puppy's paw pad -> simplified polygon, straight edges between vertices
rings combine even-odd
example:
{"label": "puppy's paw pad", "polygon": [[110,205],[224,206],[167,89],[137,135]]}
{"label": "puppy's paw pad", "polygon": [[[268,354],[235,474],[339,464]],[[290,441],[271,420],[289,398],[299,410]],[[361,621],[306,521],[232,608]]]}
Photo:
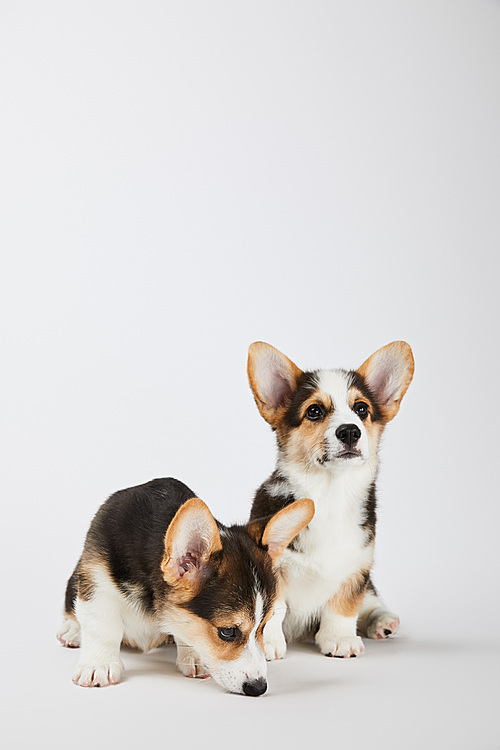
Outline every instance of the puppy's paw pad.
{"label": "puppy's paw pad", "polygon": [[331,639],[327,642],[321,645],[320,647],[323,654],[330,657],[343,658],[357,657],[363,654],[365,650],[362,640],[359,636],[346,636],[335,639]]}
{"label": "puppy's paw pad", "polygon": [[396,634],[400,624],[400,620],[398,616],[392,613],[385,612],[375,618],[367,627],[367,637],[374,639],[384,639]]}
{"label": "puppy's paw pad", "polygon": [[98,664],[94,665],[84,664],[79,664],[73,676],[73,682],[79,686],[88,687],[103,687],[119,683],[121,679],[124,668],[122,662],[113,661],[108,664]]}
{"label": "puppy's paw pad", "polygon": [[71,648],[78,648],[81,642],[80,631],[80,625],[76,620],[70,619],[65,619],[56,634],[57,639],[66,647]]}

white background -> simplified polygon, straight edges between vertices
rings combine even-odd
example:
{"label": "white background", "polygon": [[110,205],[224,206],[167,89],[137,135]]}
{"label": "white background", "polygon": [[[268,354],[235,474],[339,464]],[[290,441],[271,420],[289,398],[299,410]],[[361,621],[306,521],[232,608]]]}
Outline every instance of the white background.
{"label": "white background", "polygon": [[[318,739],[327,747],[499,749],[498,722],[498,421],[498,272],[500,177],[500,4],[492,0],[220,1],[203,2],[3,0],[0,7],[2,277],[2,557],[3,731],[9,748],[168,747],[308,747]],[[274,467],[274,437],[259,416],[246,382],[246,351],[253,339],[269,341],[303,367],[356,367],[377,348],[400,337],[413,345],[416,376],[384,439],[375,581],[388,602],[402,617],[401,635],[390,642],[369,643],[363,659],[342,661],[322,658],[312,647],[295,646],[284,661],[269,665],[269,692],[258,700],[227,695],[213,681],[191,682],[174,671],[172,648],[143,656],[125,652],[127,679],[118,687],[93,691],[74,687],[69,679],[78,656],[55,641],[65,587],[93,513],[111,491],[159,476],[174,475],[189,484],[225,523],[246,520],[254,491]]]}

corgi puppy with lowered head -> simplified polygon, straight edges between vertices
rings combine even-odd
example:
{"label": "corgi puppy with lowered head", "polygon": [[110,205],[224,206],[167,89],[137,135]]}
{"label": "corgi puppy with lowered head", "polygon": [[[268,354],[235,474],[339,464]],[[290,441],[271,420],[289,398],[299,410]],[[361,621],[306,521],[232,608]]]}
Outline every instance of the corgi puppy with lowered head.
{"label": "corgi puppy with lowered head", "polygon": [[276,433],[278,447],[277,468],[256,492],[250,519],[278,512],[302,496],[310,497],[315,503],[315,516],[285,550],[278,564],[279,600],[264,633],[264,646],[267,660],[285,656],[287,641],[312,636],[323,654],[342,658],[359,656],[365,650],[360,635],[380,639],[396,634],[400,619],[388,610],[378,596],[370,578],[376,530],[376,487],[379,441],[386,424],[395,417],[413,376],[414,362],[410,345],[398,340],[378,350],[355,371],[335,370],[302,371],[286,356],[268,344],[259,341],[250,346],[248,364],[249,381],[260,413]]}
{"label": "corgi puppy with lowered head", "polygon": [[272,567],[289,543],[312,518],[315,507],[310,499],[301,499],[266,519],[257,519],[248,525],[226,527],[214,520],[207,506],[182,483],[174,479],[156,479],[145,484],[114,493],[99,509],[88,531],[82,555],[67,585],[64,622],[56,637],[67,647],[81,647],[81,655],[73,679],[76,684],[87,687],[101,687],[119,682],[124,668],[120,658],[121,642],[147,651],[165,643],[173,635],[177,648],[177,666],[187,677],[211,676],[228,691],[254,696],[262,695],[267,689],[267,667],[263,649],[263,630],[273,611],[276,595],[276,580]]}

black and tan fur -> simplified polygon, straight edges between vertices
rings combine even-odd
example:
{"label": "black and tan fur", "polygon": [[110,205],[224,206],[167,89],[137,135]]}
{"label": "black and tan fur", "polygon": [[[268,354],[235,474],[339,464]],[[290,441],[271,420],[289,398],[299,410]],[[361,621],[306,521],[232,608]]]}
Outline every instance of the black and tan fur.
{"label": "black and tan fur", "polygon": [[81,647],[81,656],[74,678],[75,683],[84,686],[101,686],[119,682],[123,668],[119,653],[121,642],[147,651],[164,643],[173,636],[177,645],[177,665],[189,677],[211,676],[228,690],[257,696],[266,690],[266,673],[263,652],[263,629],[272,612],[276,596],[276,579],[272,566],[293,537],[311,518],[314,512],[313,503],[305,498],[274,517],[254,521],[248,525],[227,527],[215,521],[207,507],[190,489],[176,479],[157,479],[145,484],[114,493],[99,509],[88,531],[82,555],[67,585],[64,623],[57,636],[65,646]]}

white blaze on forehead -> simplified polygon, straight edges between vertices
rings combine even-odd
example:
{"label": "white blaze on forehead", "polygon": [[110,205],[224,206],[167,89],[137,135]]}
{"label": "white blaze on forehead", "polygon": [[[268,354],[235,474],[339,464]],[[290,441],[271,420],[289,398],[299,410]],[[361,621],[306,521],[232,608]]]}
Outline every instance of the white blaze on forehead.
{"label": "white blaze on forehead", "polygon": [[337,436],[336,431],[343,424],[354,424],[360,429],[360,438],[355,447],[360,452],[360,456],[355,461],[364,461],[369,458],[370,452],[366,428],[359,416],[349,407],[349,394],[352,384],[350,373],[340,370],[323,370],[318,373],[318,387],[332,398],[334,410],[329,420],[325,435],[328,446],[334,457],[336,453],[344,449],[343,443]]}
{"label": "white blaze on forehead", "polygon": [[261,661],[263,654],[262,650],[257,640],[256,634],[264,615],[264,601],[262,595],[257,588],[254,607],[254,626],[249,634],[244,653],[246,652],[246,658],[257,663]]}
{"label": "white blaze on forehead", "polygon": [[345,407],[348,407],[348,396],[350,384],[348,374],[340,370],[321,370],[318,374],[318,385],[321,390],[331,396],[335,410],[341,410]]}
{"label": "white blaze on forehead", "polygon": [[260,590],[261,586],[255,574],[255,591],[254,614],[254,625],[251,631],[250,631],[245,649],[251,654],[261,653],[261,649],[257,641],[256,634],[259,627],[263,619],[264,613],[264,599]]}
{"label": "white blaze on forehead", "polygon": [[252,633],[256,630],[262,621],[264,613],[264,601],[261,594],[258,590],[256,594],[255,605],[255,625]]}
{"label": "white blaze on forehead", "polygon": [[259,577],[257,568],[252,564],[251,568],[254,581],[254,591],[255,595],[254,608],[254,627],[252,632],[256,629],[263,619],[264,613],[264,603],[265,589]]}

